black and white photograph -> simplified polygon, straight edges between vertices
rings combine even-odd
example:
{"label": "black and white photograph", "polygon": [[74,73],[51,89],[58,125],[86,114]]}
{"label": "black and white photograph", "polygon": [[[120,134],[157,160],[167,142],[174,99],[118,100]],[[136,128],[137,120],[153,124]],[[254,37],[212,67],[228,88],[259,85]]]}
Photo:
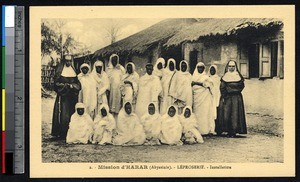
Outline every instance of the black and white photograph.
{"label": "black and white photograph", "polygon": [[[242,17],[218,17],[212,16],[176,17],[123,17],[83,17],[59,16],[41,17],[39,27],[39,35],[35,35],[40,49],[40,60],[34,60],[35,67],[40,66],[40,75],[35,75],[41,81],[35,97],[40,97],[40,106],[30,107],[41,107],[40,130],[40,152],[42,164],[69,164],[86,163],[99,165],[89,166],[90,170],[120,169],[111,165],[117,163],[126,164],[120,168],[145,170],[155,162],[157,170],[188,169],[217,170],[231,170],[233,162],[243,165],[251,163],[283,165],[286,159],[285,149],[286,133],[284,125],[294,125],[293,121],[286,121],[285,98],[286,67],[287,61],[294,61],[285,58],[287,30],[284,19],[276,16],[256,17],[246,15]],[[163,165],[173,163],[173,166]],[[183,165],[190,162],[193,165]]]}

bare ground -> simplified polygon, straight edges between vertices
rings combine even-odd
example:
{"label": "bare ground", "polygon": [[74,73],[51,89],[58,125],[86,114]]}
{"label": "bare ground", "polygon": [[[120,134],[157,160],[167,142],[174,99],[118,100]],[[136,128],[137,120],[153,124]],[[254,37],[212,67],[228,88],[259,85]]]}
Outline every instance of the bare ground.
{"label": "bare ground", "polygon": [[42,124],[42,156],[43,162],[126,162],[130,163],[135,162],[179,162],[183,163],[190,162],[206,162],[211,163],[216,162],[220,163],[224,162],[229,163],[241,162],[254,163],[272,163],[283,162],[283,118],[275,118],[271,115],[261,115],[258,113],[247,113],[247,123],[249,134],[244,138],[230,138],[213,136],[204,138],[205,142],[203,144],[176,146],[169,146],[165,145],[159,146],[137,146],[131,147],[111,146],[103,146],[90,144],[84,145],[68,145],[64,142],[51,139],[50,133],[53,107],[54,103],[54,99],[43,99],[42,106],[43,113]]}

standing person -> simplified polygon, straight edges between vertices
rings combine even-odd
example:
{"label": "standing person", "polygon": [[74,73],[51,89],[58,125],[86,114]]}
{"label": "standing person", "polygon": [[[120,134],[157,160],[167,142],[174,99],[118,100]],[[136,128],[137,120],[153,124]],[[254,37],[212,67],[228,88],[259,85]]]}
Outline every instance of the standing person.
{"label": "standing person", "polygon": [[199,131],[202,135],[213,134],[215,129],[214,113],[213,98],[211,90],[213,88],[213,84],[211,80],[207,74],[205,72],[205,67],[204,63],[200,62],[196,65],[196,67],[193,74],[192,89],[193,87],[193,109],[197,119],[199,128],[198,126]]}
{"label": "standing person", "polygon": [[176,109],[174,106],[169,106],[168,110],[167,108],[167,113],[162,116],[161,132],[161,136],[160,139],[161,143],[171,145],[182,145],[182,141],[180,140],[182,135],[182,126],[179,120]]}
{"label": "standing person", "polygon": [[138,117],[135,113],[132,112],[132,107],[131,103],[127,102],[121,110],[118,116],[117,125],[117,134],[114,138],[113,143],[115,145],[121,145],[125,146],[132,145],[141,145],[145,142],[146,136],[142,125]]}
{"label": "standing person", "polygon": [[74,68],[72,64],[72,57],[68,54],[60,63],[57,68],[54,77],[54,90],[57,94],[55,102],[53,111],[52,126],[51,135],[55,137],[59,137],[61,139],[65,139],[67,134],[68,129],[71,116],[75,111],[75,104],[77,103],[79,91],[81,90],[81,85],[78,79]]}
{"label": "standing person", "polygon": [[145,113],[141,118],[141,122],[143,126],[146,136],[146,141],[145,145],[160,145],[160,141],[159,141],[161,130],[161,126],[162,120],[161,116],[158,112],[156,108],[154,103],[150,103],[148,106],[148,113]]}
{"label": "standing person", "polygon": [[229,61],[226,66],[224,75],[221,79],[221,83],[220,87],[221,95],[219,109],[219,117],[217,121],[217,125],[216,129],[218,136],[223,132],[228,132],[228,137],[236,137],[236,134],[247,134],[245,114],[243,99],[241,91],[244,89],[244,79],[238,70],[237,65],[235,61]]}
{"label": "standing person", "polygon": [[88,113],[91,117],[93,120],[95,116],[95,111],[97,104],[97,98],[96,81],[92,75],[91,76],[91,71],[90,67],[87,63],[83,63],[80,67],[80,71],[82,72],[78,75],[78,78],[81,84],[81,90],[79,94],[78,102],[81,102],[85,104],[86,109],[86,113]]}
{"label": "standing person", "polygon": [[127,74],[123,75],[122,80],[120,84],[120,89],[122,97],[122,105],[127,102],[133,103],[132,104],[134,112],[135,110],[136,100],[138,92],[138,88],[139,76],[135,69],[135,67],[134,63],[130,62],[126,64],[126,73]]}
{"label": "standing person", "polygon": [[180,62],[180,70],[175,72],[173,79],[171,80],[169,94],[172,98],[172,104],[173,104],[178,107],[178,112],[179,116],[181,114],[184,107],[190,105],[188,106],[192,106],[193,102],[193,94],[191,85],[192,81],[192,77],[188,70],[188,65],[187,61],[184,60]]}
{"label": "standing person", "polygon": [[109,91],[110,87],[109,79],[105,71],[104,70],[104,66],[103,62],[98,60],[98,61],[95,62],[93,67],[92,74],[94,78],[96,81],[97,100],[97,103],[95,116],[97,116],[101,105],[104,104],[108,104],[107,95],[106,93]]}
{"label": "standing person", "polygon": [[164,58],[158,58],[155,64],[153,74],[158,77],[159,77],[160,81],[162,79],[164,67],[165,67],[165,62]]}
{"label": "standing person", "polygon": [[70,144],[74,143],[75,144],[80,143],[87,144],[89,141],[92,142],[93,130],[93,121],[89,114],[86,113],[85,106],[83,103],[77,103],[76,105],[75,112],[71,117],[71,122],[70,122],[66,140],[66,143]]}
{"label": "standing person", "polygon": [[180,116],[179,118],[183,128],[183,132],[182,141],[187,144],[203,143],[204,142],[202,137],[198,129],[198,126],[196,118],[193,112],[192,113],[192,109],[190,106],[186,106],[183,110],[183,112]]}
{"label": "standing person", "polygon": [[209,69],[209,73],[208,71],[209,76],[211,79],[213,84],[213,88],[211,90],[213,97],[213,104],[215,109],[214,112],[214,119],[217,120],[217,111],[219,106],[220,94],[220,78],[217,73],[217,66],[215,65],[211,65]]}
{"label": "standing person", "polygon": [[161,83],[158,77],[154,75],[153,74],[153,65],[149,63],[146,66],[146,74],[141,77],[139,81],[139,92],[137,98],[136,110],[136,114],[140,117],[141,117],[148,112],[148,105],[150,102],[154,104],[157,111],[155,112],[159,113],[159,99],[162,95],[162,88]]}
{"label": "standing person", "polygon": [[169,95],[169,91],[171,79],[172,79],[175,72],[176,61],[172,58],[170,58],[167,63],[167,65],[165,69],[164,68],[163,76],[161,80],[162,83],[163,95],[160,105],[160,114],[164,115],[167,111],[167,108],[171,105],[172,101],[171,95],[170,97]]}
{"label": "standing person", "polygon": [[112,54],[109,59],[108,67],[107,72],[109,78],[110,84],[109,101],[109,105],[110,111],[116,119],[121,107],[121,100],[120,85],[123,75],[125,72],[125,70],[123,66],[119,64],[119,56],[115,54]]}

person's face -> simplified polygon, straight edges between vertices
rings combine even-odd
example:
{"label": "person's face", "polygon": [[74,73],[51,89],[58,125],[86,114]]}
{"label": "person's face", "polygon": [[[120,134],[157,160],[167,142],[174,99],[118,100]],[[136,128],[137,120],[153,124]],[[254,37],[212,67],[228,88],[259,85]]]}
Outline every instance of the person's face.
{"label": "person's face", "polygon": [[174,71],[175,67],[174,63],[172,62],[170,62],[169,65],[169,69],[170,71]]}
{"label": "person's face", "polygon": [[113,58],[112,56],[112,61],[111,61],[113,66],[116,66],[118,62],[117,58],[118,59],[115,55]]}
{"label": "person's face", "polygon": [[78,115],[83,115],[84,113],[84,108],[77,108],[77,111]]}
{"label": "person's face", "polygon": [[187,118],[189,118],[191,114],[191,112],[189,108],[187,108],[184,113],[184,117]]}
{"label": "person's face", "polygon": [[88,67],[82,67],[82,69],[81,69],[83,74],[87,74],[89,70]]}
{"label": "person's face", "polygon": [[155,113],[155,108],[154,104],[150,104],[148,107],[148,111],[150,115],[156,114]]}
{"label": "person's face", "polygon": [[168,111],[168,115],[171,117],[173,117],[176,113],[176,111],[174,107],[170,107]]}
{"label": "person's face", "polygon": [[161,70],[163,67],[162,63],[160,61],[157,66],[158,70]]}
{"label": "person's face", "polygon": [[228,68],[229,72],[234,72],[235,68],[235,65],[228,65]]}
{"label": "person's face", "polygon": [[133,71],[133,68],[131,64],[128,64],[127,67],[127,71],[130,75]]}
{"label": "person's face", "polygon": [[96,66],[96,72],[99,74],[101,74],[102,70],[102,66]]}
{"label": "person's face", "polygon": [[131,114],[132,111],[131,104],[127,103],[125,105],[125,111],[128,115]]}
{"label": "person's face", "polygon": [[181,67],[181,71],[184,72],[187,70],[187,64],[184,62],[182,62]]}
{"label": "person's face", "polygon": [[66,60],[66,65],[67,67],[71,66],[72,60]]}
{"label": "person's face", "polygon": [[153,66],[151,65],[147,65],[146,67],[146,71],[148,75],[151,75],[153,71]]}
{"label": "person's face", "polygon": [[107,112],[105,108],[102,108],[101,110],[101,114],[103,117],[107,116]]}
{"label": "person's face", "polygon": [[198,73],[201,73],[199,74],[203,73],[204,69],[204,66],[197,66]]}
{"label": "person's face", "polygon": [[215,75],[216,71],[214,67],[211,67],[210,72],[211,75]]}

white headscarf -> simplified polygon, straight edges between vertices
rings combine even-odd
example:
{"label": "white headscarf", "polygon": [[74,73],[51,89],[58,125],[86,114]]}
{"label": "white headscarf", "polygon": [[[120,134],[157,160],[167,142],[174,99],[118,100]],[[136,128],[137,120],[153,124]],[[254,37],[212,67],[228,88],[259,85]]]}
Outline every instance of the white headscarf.
{"label": "white headscarf", "polygon": [[[189,74],[189,66],[187,61],[186,60],[182,60],[180,63],[180,64],[179,68],[181,73],[185,74]],[[186,63],[187,67],[186,71],[183,72],[181,69],[182,64],[183,62]]]}
{"label": "white headscarf", "polygon": [[[236,82],[241,80],[242,78],[240,74],[237,69],[237,65],[235,61],[229,61],[227,64],[225,70],[226,68],[224,76],[223,75],[222,80],[224,80],[226,82]],[[235,66],[235,68],[233,72],[230,72],[228,66]]]}
{"label": "white headscarf", "polygon": [[[80,70],[81,72],[78,76],[79,81],[83,76],[88,75],[91,73],[90,65],[86,63],[84,63],[80,66]],[[82,69],[83,67],[87,67],[88,68],[88,72],[85,74],[82,73]]]}
{"label": "white headscarf", "polygon": [[[202,83],[207,79],[209,78],[205,71],[206,67],[204,63],[202,62],[198,62],[193,73],[192,79],[193,81]],[[204,66],[204,70],[201,74],[199,73],[197,67],[199,66]]]}
{"label": "white headscarf", "polygon": [[117,57],[117,65],[114,67],[121,70],[123,74],[127,71],[125,69],[119,62],[119,56],[116,54],[112,54],[109,59],[108,66],[107,68],[110,69],[114,68],[113,64],[112,66],[112,59],[113,57]]}
{"label": "white headscarf", "polygon": [[[154,66],[153,74],[161,78],[163,75],[163,70],[165,66],[165,62],[164,58],[160,58],[162,57],[158,58]],[[157,67],[159,63],[162,63],[162,69],[159,70]]]}
{"label": "white headscarf", "polygon": [[[210,76],[216,76],[217,74],[218,69],[216,65],[211,65],[208,70],[208,75]],[[210,71],[212,67],[213,68],[215,69],[215,74],[213,75],[211,75]]]}
{"label": "white headscarf", "polygon": [[[176,61],[172,58],[171,58],[167,61],[167,65],[165,69],[164,70],[164,74],[168,74],[166,75],[170,74],[173,74],[176,69]],[[174,65],[174,69],[172,72],[169,68],[169,66],[172,61]]]}

